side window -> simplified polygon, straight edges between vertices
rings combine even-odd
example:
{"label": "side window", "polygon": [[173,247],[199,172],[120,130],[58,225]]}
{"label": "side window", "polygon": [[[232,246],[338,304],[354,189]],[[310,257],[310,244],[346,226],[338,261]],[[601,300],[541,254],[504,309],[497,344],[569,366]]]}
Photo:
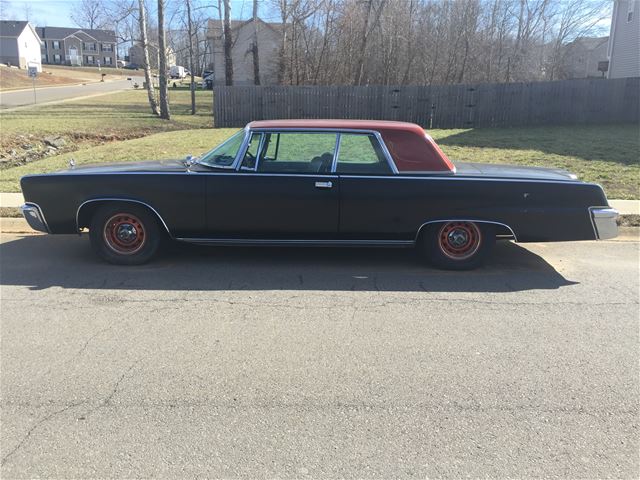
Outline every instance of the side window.
{"label": "side window", "polygon": [[258,161],[257,171],[267,173],[330,173],[336,144],[337,135],[333,133],[266,133]]}
{"label": "side window", "polygon": [[337,173],[348,174],[360,174],[385,175],[392,174],[391,169],[377,139],[374,135],[366,134],[341,134],[337,166]]}
{"label": "side window", "polygon": [[241,170],[255,170],[257,161],[257,157],[260,144],[263,134],[259,133],[252,133],[247,149],[242,161],[241,166]]}

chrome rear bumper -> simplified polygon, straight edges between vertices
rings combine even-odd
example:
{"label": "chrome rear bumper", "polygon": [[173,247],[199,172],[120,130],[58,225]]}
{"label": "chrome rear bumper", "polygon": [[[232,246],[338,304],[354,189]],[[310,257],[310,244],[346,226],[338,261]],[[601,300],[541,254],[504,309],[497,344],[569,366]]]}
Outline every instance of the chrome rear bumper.
{"label": "chrome rear bumper", "polygon": [[595,233],[597,239],[603,240],[617,237],[618,233],[617,219],[619,215],[618,211],[609,207],[590,207],[590,213]]}
{"label": "chrome rear bumper", "polygon": [[37,204],[33,203],[26,203],[20,207],[21,212],[29,225],[35,230],[43,232],[48,233],[50,232],[47,224],[43,214],[40,208]]}

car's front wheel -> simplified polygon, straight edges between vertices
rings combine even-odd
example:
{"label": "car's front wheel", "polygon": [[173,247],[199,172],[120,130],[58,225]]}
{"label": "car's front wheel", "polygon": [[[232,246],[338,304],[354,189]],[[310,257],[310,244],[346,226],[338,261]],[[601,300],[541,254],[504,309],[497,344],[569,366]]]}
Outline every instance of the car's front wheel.
{"label": "car's front wheel", "polygon": [[495,232],[492,226],[488,224],[465,221],[448,221],[450,222],[435,223],[428,226],[421,236],[418,246],[422,253],[430,263],[440,268],[454,270],[468,270],[481,266],[489,255],[495,243]]}
{"label": "car's front wheel", "polygon": [[95,212],[91,221],[89,234],[93,249],[101,258],[110,263],[121,265],[139,265],[147,262],[156,254],[162,240],[161,231],[154,215],[142,206],[116,203],[104,205]]}

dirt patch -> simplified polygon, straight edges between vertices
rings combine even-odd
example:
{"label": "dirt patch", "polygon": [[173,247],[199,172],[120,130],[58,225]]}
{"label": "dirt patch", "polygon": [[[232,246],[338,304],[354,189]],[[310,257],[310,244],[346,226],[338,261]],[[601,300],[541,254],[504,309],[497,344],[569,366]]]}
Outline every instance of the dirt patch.
{"label": "dirt patch", "polygon": [[22,215],[19,208],[15,207],[0,207],[0,218],[17,218],[22,217]]}
{"label": "dirt patch", "polygon": [[632,214],[627,215],[622,215],[619,217],[617,222],[619,226],[624,227],[640,227],[640,215]]}
{"label": "dirt patch", "polygon": [[53,134],[34,134],[14,135],[2,138],[0,142],[0,171],[10,168],[23,165],[30,162],[39,161],[51,156],[72,152],[82,149],[109,143],[141,138],[154,132],[150,129],[136,129],[136,131],[129,132],[105,133],[74,132],[61,135]]}
{"label": "dirt patch", "polygon": [[[28,76],[26,69],[21,69],[6,67],[0,67],[0,90],[6,90],[24,88],[31,88],[33,85],[33,80]],[[38,74],[36,81],[36,87],[52,86],[78,83],[84,79],[74,78],[46,70]]]}

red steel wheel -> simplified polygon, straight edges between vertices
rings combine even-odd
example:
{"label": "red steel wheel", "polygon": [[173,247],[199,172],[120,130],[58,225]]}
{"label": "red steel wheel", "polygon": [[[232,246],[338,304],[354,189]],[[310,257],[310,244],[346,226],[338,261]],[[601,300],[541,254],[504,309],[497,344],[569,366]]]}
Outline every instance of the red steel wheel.
{"label": "red steel wheel", "polygon": [[104,241],[107,246],[116,253],[122,255],[132,255],[138,252],[144,247],[147,238],[144,225],[138,217],[129,213],[116,213],[107,220],[104,225],[103,234]]}
{"label": "red steel wheel", "polygon": [[468,259],[474,256],[479,249],[482,243],[482,233],[476,224],[472,222],[447,222],[439,230],[437,235],[439,248],[445,256],[453,260],[460,261]]}

